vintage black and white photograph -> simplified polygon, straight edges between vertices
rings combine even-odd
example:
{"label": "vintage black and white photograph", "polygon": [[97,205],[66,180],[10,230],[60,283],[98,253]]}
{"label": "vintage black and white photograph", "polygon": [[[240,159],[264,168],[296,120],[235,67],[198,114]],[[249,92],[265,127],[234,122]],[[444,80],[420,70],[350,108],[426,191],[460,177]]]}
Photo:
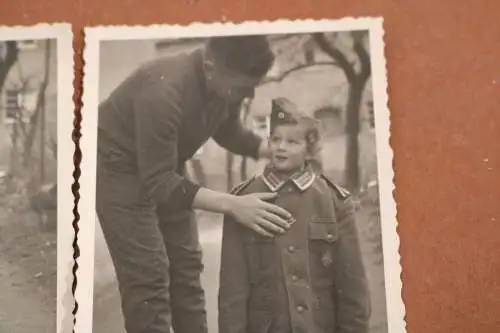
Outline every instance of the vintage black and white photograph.
{"label": "vintage black and white photograph", "polygon": [[73,148],[71,138],[73,109],[72,94],[73,63],[72,56],[72,35],[70,26],[65,24],[48,25],[43,24],[29,27],[0,27],[0,291],[0,332],[30,333],[35,332],[65,332],[72,326],[71,313],[73,302],[71,291],[72,276],[71,269],[73,263],[71,242],[73,237],[71,185]]}
{"label": "vintage black and white photograph", "polygon": [[347,18],[343,20],[254,22],[235,24],[193,24],[189,26],[95,27],[86,29],[82,135],[82,163],[78,270],[76,332],[177,333],[394,333],[405,332],[396,223],[390,130],[382,18]]}

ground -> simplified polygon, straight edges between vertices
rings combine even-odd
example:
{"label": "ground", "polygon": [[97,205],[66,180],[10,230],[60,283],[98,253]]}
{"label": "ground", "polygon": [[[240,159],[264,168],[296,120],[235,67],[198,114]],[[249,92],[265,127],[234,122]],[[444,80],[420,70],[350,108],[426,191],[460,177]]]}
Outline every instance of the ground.
{"label": "ground", "polygon": [[[33,332],[50,333],[55,332],[56,318],[56,232],[42,229],[33,213],[27,209],[21,193],[7,193],[5,186],[0,183],[0,288],[1,292],[0,313],[0,333],[29,333]],[[108,252],[99,227],[96,227],[96,235],[94,333],[124,333],[117,288]],[[372,333],[386,333],[384,285],[383,284],[383,267],[379,235],[378,220],[371,215],[375,205],[366,204],[358,212],[358,221],[361,233],[363,251],[366,259],[372,293],[372,305],[373,313],[371,323]],[[200,218],[200,239],[204,250],[205,269],[202,279],[206,294],[210,333],[216,333],[217,320],[216,305],[219,264],[219,248],[221,239],[220,216],[213,214],[202,214]]]}
{"label": "ground", "polygon": [[[363,252],[366,259],[372,296],[372,302],[371,333],[387,333],[383,271],[382,250],[380,243],[380,231],[378,219],[372,215],[377,204],[365,203],[358,213],[358,221],[361,235]],[[96,273],[94,300],[94,333],[124,333],[123,324],[120,307],[120,303],[113,270],[105,243],[99,226],[96,226],[96,259],[95,275]],[[220,216],[213,214],[202,214],[200,218],[200,238],[203,248],[205,268],[202,278],[202,282],[206,293],[209,329],[209,333],[217,333],[217,320],[216,305],[217,297],[220,247],[221,237],[221,229]]]}
{"label": "ground", "polygon": [[57,282],[56,273],[56,231],[42,229],[36,217],[26,206],[23,193],[8,191],[6,185],[0,181],[0,300],[0,333],[7,333],[53,333],[56,329],[56,286]]}

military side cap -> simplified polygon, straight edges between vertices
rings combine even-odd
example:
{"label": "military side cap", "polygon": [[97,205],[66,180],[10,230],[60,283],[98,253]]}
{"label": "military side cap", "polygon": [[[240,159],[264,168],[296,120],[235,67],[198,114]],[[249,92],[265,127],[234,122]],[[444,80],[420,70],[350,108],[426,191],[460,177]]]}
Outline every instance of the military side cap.
{"label": "military side cap", "polygon": [[283,97],[280,97],[272,100],[272,106],[270,120],[270,132],[271,134],[278,125],[293,124],[304,124],[306,127],[306,138],[309,143],[316,143],[319,139],[319,121],[303,112],[298,108],[296,104]]}
{"label": "military side cap", "polygon": [[270,128],[272,132],[276,126],[286,124],[297,124],[299,116],[297,106],[289,100],[285,98],[281,98],[272,99],[272,106],[270,120]]}

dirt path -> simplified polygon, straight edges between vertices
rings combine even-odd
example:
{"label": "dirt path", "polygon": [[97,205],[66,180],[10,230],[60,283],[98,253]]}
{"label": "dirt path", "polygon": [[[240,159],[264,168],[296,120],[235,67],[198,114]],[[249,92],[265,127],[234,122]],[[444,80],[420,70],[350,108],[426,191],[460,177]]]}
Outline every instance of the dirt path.
{"label": "dirt path", "polygon": [[41,332],[54,333],[56,329],[55,312],[55,303],[51,302],[50,297],[44,289],[40,286],[35,285],[39,283],[34,278],[29,276],[21,269],[10,263],[0,255],[0,282],[1,298],[0,307],[0,332],[4,333],[26,333]]}
{"label": "dirt path", "polygon": [[[123,320],[121,312],[120,303],[114,272],[108,250],[105,243],[100,226],[96,225],[96,234],[95,269],[94,295],[93,324],[93,333],[125,333],[123,326]],[[209,332],[217,333],[217,315],[216,308],[218,277],[221,235],[221,228],[217,226],[217,221],[210,221],[213,223],[202,223],[212,227],[200,229],[200,242],[202,246],[205,269],[202,276],[202,283],[205,290],[207,305]]]}
{"label": "dirt path", "polygon": [[27,211],[10,211],[7,202],[1,199],[0,204],[0,333],[54,333],[56,329],[56,255],[55,232],[44,233],[40,231],[32,220],[32,216]]}

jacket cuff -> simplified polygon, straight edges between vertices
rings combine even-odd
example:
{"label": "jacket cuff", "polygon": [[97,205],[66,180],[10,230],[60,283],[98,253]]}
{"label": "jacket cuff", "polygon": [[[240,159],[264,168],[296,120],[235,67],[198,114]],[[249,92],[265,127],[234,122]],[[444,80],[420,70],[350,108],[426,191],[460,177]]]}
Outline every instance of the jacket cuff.
{"label": "jacket cuff", "polygon": [[171,195],[171,203],[175,203],[175,210],[185,210],[191,208],[195,197],[198,191],[201,187],[197,184],[190,181],[184,178],[177,187],[173,191]]}

